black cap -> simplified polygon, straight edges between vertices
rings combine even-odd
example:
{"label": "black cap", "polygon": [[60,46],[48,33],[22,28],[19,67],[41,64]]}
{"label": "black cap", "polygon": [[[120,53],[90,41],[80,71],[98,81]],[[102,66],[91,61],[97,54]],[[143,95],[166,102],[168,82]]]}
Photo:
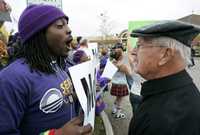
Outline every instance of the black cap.
{"label": "black cap", "polygon": [[179,21],[164,21],[154,24],[143,27],[142,28],[133,30],[131,34],[131,37],[169,37],[175,39],[180,42],[189,47],[191,46],[191,43],[194,38],[200,33],[200,28],[190,24],[181,22]]}

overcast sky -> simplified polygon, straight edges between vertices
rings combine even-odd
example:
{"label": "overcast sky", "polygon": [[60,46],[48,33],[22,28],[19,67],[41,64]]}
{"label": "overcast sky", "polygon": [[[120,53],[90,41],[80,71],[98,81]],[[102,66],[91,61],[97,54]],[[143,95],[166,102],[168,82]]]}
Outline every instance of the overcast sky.
{"label": "overcast sky", "polygon": [[[192,11],[197,14],[200,14],[200,0],[63,0],[63,10],[70,20],[69,24],[72,30],[73,35],[77,36],[78,35],[87,36],[98,35],[100,34],[99,30],[100,20],[99,18],[100,14],[106,11],[110,19],[113,23],[113,33],[118,33],[123,30],[128,28],[128,21],[147,20],[162,20],[177,19],[183,17],[192,13]],[[26,6],[26,0],[5,0],[11,5],[12,9],[12,16],[14,16],[17,21],[21,13]],[[16,30],[17,24],[16,21],[13,25],[8,24],[10,27],[14,27]]]}

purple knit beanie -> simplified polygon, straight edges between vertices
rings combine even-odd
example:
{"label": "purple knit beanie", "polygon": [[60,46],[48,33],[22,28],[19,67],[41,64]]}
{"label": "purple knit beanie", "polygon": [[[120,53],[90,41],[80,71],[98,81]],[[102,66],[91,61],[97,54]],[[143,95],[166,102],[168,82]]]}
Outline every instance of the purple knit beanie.
{"label": "purple knit beanie", "polygon": [[18,25],[18,29],[21,39],[22,43],[26,42],[27,40],[41,30],[45,28],[55,21],[60,18],[65,17],[67,20],[68,22],[68,17],[59,9],[53,6],[47,5],[37,4],[39,5],[32,5],[27,7],[23,12],[20,17]]}

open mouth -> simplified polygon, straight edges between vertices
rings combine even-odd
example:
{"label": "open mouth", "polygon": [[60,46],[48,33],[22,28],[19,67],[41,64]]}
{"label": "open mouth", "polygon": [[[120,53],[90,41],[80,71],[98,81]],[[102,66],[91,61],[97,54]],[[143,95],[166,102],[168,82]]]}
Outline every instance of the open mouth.
{"label": "open mouth", "polygon": [[73,37],[71,36],[67,39],[66,44],[67,45],[69,46],[70,42],[71,43],[73,39]]}
{"label": "open mouth", "polygon": [[69,38],[68,39],[65,43],[67,50],[70,51],[71,49],[70,44],[72,41],[73,40],[72,36]]}

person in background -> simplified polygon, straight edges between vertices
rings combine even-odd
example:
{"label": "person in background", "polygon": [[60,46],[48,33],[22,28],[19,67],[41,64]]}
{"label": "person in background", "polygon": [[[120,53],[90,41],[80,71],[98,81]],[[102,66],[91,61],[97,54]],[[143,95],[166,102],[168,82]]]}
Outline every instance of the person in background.
{"label": "person in background", "polygon": [[132,52],[133,57],[136,59],[131,63],[134,71],[142,76],[146,81],[142,85],[141,94],[143,97],[142,102],[136,110],[136,112],[131,121],[129,127],[129,135],[200,135],[200,94],[198,89],[195,85],[192,79],[185,69],[187,66],[187,60],[190,60],[190,53],[189,53],[191,45],[191,41],[200,33],[200,29],[195,27],[192,25],[177,21],[163,21],[158,23],[157,23],[137,29],[132,31],[131,36],[138,38],[136,52]]}
{"label": "person in background", "polygon": [[3,33],[0,32],[0,70],[4,68],[6,65],[7,67],[8,61],[8,55],[6,42],[5,35],[4,37]]}
{"label": "person in background", "polygon": [[77,36],[77,50],[80,46],[80,42],[83,37],[81,36]]}
{"label": "person in background", "polygon": [[97,72],[97,77],[96,75],[97,81],[97,83],[99,87],[99,89],[103,88],[103,91],[108,91],[108,84],[111,80],[107,78],[103,77],[101,77],[102,74],[106,65],[108,59],[105,57],[100,60],[99,70]]}
{"label": "person in background", "polygon": [[105,77],[101,77],[102,74],[106,65],[108,59],[105,57],[101,59],[100,62],[99,69],[97,70],[96,79],[97,80],[96,87],[96,93],[97,91],[96,98],[96,102],[95,113],[96,115],[100,115],[100,114],[106,107],[106,105],[104,101],[103,100],[102,96],[105,91],[108,91],[108,84],[110,81],[111,80]]}
{"label": "person in background", "polygon": [[0,40],[1,40],[5,43],[3,44],[7,44],[8,40],[9,34],[6,30],[5,26],[4,28],[4,23],[6,22],[10,22],[12,21],[10,15],[11,9],[10,5],[3,0],[0,0]]}
{"label": "person in background", "polygon": [[6,30],[4,26],[4,23],[7,22],[11,22],[10,11],[11,13],[11,8],[4,0],[0,0],[0,70],[4,68],[7,65],[8,61],[7,45],[9,33]]}
{"label": "person in background", "polygon": [[90,60],[86,54],[83,50],[77,50],[73,55],[73,61],[75,64],[79,64],[87,61]]}
{"label": "person in background", "polygon": [[112,96],[116,96],[116,98],[113,105],[112,114],[113,114],[115,118],[125,118],[125,114],[122,111],[122,103],[123,97],[127,96],[129,93],[127,85],[126,75],[130,76],[131,74],[130,68],[129,64],[128,59],[123,52],[123,45],[120,43],[118,43],[115,45],[113,57],[114,58],[113,63],[118,69],[118,70],[114,75],[111,81],[112,84],[111,89],[111,94]]}
{"label": "person in background", "polygon": [[70,62],[74,64],[76,63],[73,63],[73,57],[74,54],[77,50],[78,43],[77,43],[76,39],[73,39],[73,40],[70,44],[71,49],[68,54],[68,58],[67,58],[69,62]]}
{"label": "person in background", "polygon": [[16,60],[17,58],[17,54],[19,51],[21,47],[19,46],[21,45],[19,33],[18,32],[16,33],[15,34],[10,36],[9,41],[7,47],[8,57],[9,55],[8,64],[9,64]]}
{"label": "person in background", "polygon": [[105,87],[103,91],[108,91],[108,85],[107,84],[111,81],[107,78],[105,78],[101,77],[102,74],[106,65],[107,61],[109,57],[108,55],[108,51],[107,48],[102,48],[101,52],[100,61],[99,70],[97,72],[97,82],[99,89]]}
{"label": "person in background", "polygon": [[18,58],[0,72],[0,115],[4,117],[0,117],[0,134],[5,135],[11,134],[14,135],[37,135],[41,134],[62,135],[84,135],[92,132],[92,128],[90,125],[82,126],[82,118],[76,114],[76,109],[74,105],[77,101],[75,95],[72,83],[66,70],[68,68],[65,63],[65,59],[67,56],[70,49],[70,44],[72,40],[71,31],[68,25],[69,19],[61,10],[53,6],[47,5],[30,5],[22,13],[19,20],[18,26],[21,43],[17,58]]}
{"label": "person in background", "polygon": [[3,41],[0,40],[0,72],[7,64],[8,55],[7,51],[6,46]]}
{"label": "person in background", "polygon": [[190,58],[191,62],[188,66],[189,68],[194,66],[195,64],[194,58],[195,54],[195,48],[194,50],[193,46],[191,46],[191,57]]}
{"label": "person in background", "polygon": [[80,45],[78,49],[79,50],[83,50],[85,52],[89,59],[91,59],[92,55],[92,53],[88,48],[88,40],[84,38],[81,38],[80,42],[79,46]]}
{"label": "person in background", "polygon": [[108,49],[106,48],[102,48],[101,53],[100,60],[105,58],[109,58],[108,53]]}

